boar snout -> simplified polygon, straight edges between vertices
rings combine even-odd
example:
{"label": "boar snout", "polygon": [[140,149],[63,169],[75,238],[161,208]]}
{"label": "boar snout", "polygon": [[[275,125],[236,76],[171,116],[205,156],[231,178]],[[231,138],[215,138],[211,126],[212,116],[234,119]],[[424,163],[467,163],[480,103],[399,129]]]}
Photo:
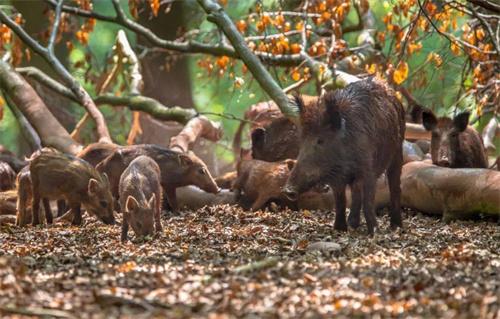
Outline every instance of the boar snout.
{"label": "boar snout", "polygon": [[115,215],[110,215],[112,216],[107,216],[102,218],[102,222],[108,225],[115,225],[116,223],[114,216]]}
{"label": "boar snout", "polygon": [[450,166],[450,162],[448,157],[444,156],[440,158],[438,162],[438,166],[444,167],[448,167]]}
{"label": "boar snout", "polygon": [[287,185],[282,189],[282,193],[290,200],[295,201],[298,199],[299,194],[297,189],[289,185]]}

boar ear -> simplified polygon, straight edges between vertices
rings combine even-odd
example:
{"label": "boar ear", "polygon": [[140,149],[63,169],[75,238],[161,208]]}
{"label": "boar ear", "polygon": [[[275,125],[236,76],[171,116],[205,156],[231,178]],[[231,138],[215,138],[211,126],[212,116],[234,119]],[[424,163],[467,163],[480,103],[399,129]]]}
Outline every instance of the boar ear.
{"label": "boar ear", "polygon": [[429,110],[426,110],[422,112],[422,123],[424,127],[427,131],[432,131],[437,125],[437,119],[433,112]]}
{"label": "boar ear", "polygon": [[155,207],[156,199],[156,195],[153,193],[151,197],[148,202],[149,209],[150,208],[154,208]]}
{"label": "boar ear", "polygon": [[323,98],[326,111],[326,117],[325,117],[334,130],[338,130],[342,128],[343,124],[343,122],[339,109],[338,102],[333,92],[329,92],[325,94]]}
{"label": "boar ear", "polygon": [[179,164],[182,166],[189,166],[193,164],[193,162],[189,155],[181,153],[181,154],[178,155]]}
{"label": "boar ear", "polygon": [[138,208],[139,204],[135,198],[133,196],[129,195],[127,198],[125,206],[126,213],[127,212],[133,211]]}
{"label": "boar ear", "polygon": [[463,132],[467,127],[468,126],[470,113],[466,111],[466,112],[461,113],[454,117],[453,122],[454,126],[459,132]]}
{"label": "boar ear", "polygon": [[88,188],[88,193],[92,195],[98,193],[99,191],[99,184],[97,180],[93,178],[92,177],[89,181]]}
{"label": "boar ear", "polygon": [[296,160],[291,159],[287,159],[286,161],[285,159],[285,163],[286,163],[289,170],[291,171],[294,167],[296,163]]}
{"label": "boar ear", "polygon": [[291,103],[294,105],[298,108],[300,113],[303,113],[305,110],[305,104],[303,99],[301,95],[297,92],[293,92],[292,95]]}
{"label": "boar ear", "polygon": [[254,129],[251,134],[252,145],[261,145],[265,142],[266,134],[266,129],[261,127]]}

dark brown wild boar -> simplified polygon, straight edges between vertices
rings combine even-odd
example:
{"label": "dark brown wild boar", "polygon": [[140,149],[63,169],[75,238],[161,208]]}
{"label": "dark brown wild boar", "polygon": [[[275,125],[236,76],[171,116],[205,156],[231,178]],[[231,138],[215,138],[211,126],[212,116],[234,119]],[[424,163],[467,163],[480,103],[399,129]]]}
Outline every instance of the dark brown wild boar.
{"label": "dark brown wild boar", "polygon": [[299,151],[299,133],[295,124],[285,117],[280,117],[282,118],[275,119],[265,126],[256,128],[251,132],[252,150],[252,158],[269,162],[281,161],[287,159],[293,159],[297,158]]}
{"label": "dark brown wild boar", "polygon": [[224,189],[231,189],[234,182],[237,177],[237,173],[236,171],[233,171],[226,173],[214,179],[219,188]]}
{"label": "dark brown wild boar", "polygon": [[14,188],[15,184],[16,174],[9,164],[0,161],[0,191],[6,191]]}
{"label": "dark brown wild boar", "polygon": [[149,157],[142,155],[133,160],[121,175],[119,187],[120,200],[120,204],[123,216],[121,239],[123,242],[128,240],[127,232],[128,233],[129,224],[138,237],[154,235],[154,229],[160,233],[162,228],[160,219],[161,209],[161,189],[160,180],[161,174],[159,166],[154,160]]}
{"label": "dark brown wild boar", "polygon": [[[115,221],[113,213],[113,198],[110,191],[109,181],[106,175],[98,173],[95,168],[85,161],[76,157],[45,149],[43,149],[31,156],[29,167],[32,185],[32,211],[33,225],[39,224],[39,204],[41,199],[47,200],[54,199],[65,199],[74,215],[72,223],[80,226],[82,222],[81,205],[90,213],[95,215],[106,224],[114,224]],[[51,222],[52,216],[46,211],[47,222]]]}
{"label": "dark brown wild boar", "polygon": [[469,119],[469,113],[465,112],[458,114],[452,119],[445,117],[436,118],[432,111],[427,110],[422,113],[422,118],[425,129],[432,132],[431,141],[431,155],[433,164],[440,166],[454,168],[487,168],[488,164],[486,152],[483,143],[482,138],[476,130],[468,125]]}
{"label": "dark brown wild boar", "polygon": [[77,154],[76,156],[86,161],[93,166],[96,167],[100,162],[113,153],[119,146],[115,144],[107,143],[93,143],[88,145]]}
{"label": "dark brown wild boar", "polygon": [[97,166],[97,170],[105,173],[109,176],[112,192],[115,197],[119,197],[118,187],[120,177],[122,173],[132,160],[141,155],[145,155],[151,157],[159,165],[161,173],[161,183],[166,195],[169,204],[173,211],[177,210],[176,193],[176,188],[189,185],[194,185],[210,193],[217,193],[219,189],[203,161],[191,152],[185,153],[181,153],[165,148],[154,145],[131,145],[133,146],[121,147],[116,150],[108,157]]}
{"label": "dark brown wild boar", "polygon": [[312,107],[306,107],[300,97],[295,98],[300,110],[301,144],[298,158],[285,187],[284,192],[290,199],[296,199],[300,193],[305,192],[318,183],[329,185],[334,191],[336,211],[334,229],[347,231],[346,214],[346,186],[350,184],[352,191],[352,205],[348,223],[355,228],[359,227],[359,214],[362,205],[369,234],[373,234],[377,225],[374,209],[374,201],[377,177],[387,171],[391,199],[390,220],[392,228],[402,226],[400,207],[400,177],[403,158],[402,144],[404,139],[405,121],[404,109],[392,90],[386,84],[374,79],[367,79],[350,84],[344,88],[325,94],[317,104]]}
{"label": "dark brown wild boar", "polygon": [[295,163],[295,160],[287,160],[280,162],[267,162],[259,160],[245,160],[238,163],[237,172],[237,177],[234,183],[233,188],[238,201],[242,191],[245,198],[251,202],[251,210],[257,210],[263,208],[268,201],[272,199],[289,202],[285,196],[283,196],[282,190]]}

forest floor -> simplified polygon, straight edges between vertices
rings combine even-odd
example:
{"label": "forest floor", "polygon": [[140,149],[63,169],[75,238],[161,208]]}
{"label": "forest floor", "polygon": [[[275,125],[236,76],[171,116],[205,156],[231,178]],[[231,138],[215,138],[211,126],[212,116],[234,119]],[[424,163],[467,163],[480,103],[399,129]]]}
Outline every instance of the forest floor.
{"label": "forest floor", "polygon": [[341,318],[374,317],[498,318],[500,313],[500,228],[495,222],[477,221],[463,221],[446,224],[436,218],[405,211],[405,231],[389,232],[387,216],[379,217],[381,228],[374,238],[367,237],[364,229],[341,234],[333,230],[333,217],[330,213],[305,211],[249,212],[234,207],[220,206],[189,212],[164,220],[164,232],[150,241],[120,242],[120,227],[104,225],[89,217],[81,228],[58,225],[42,228],[21,228],[4,226],[0,230],[0,316],[28,315],[83,318],[88,317],[100,318],[165,316],[171,318],[205,317],[214,318],[330,317],[335,315]]}

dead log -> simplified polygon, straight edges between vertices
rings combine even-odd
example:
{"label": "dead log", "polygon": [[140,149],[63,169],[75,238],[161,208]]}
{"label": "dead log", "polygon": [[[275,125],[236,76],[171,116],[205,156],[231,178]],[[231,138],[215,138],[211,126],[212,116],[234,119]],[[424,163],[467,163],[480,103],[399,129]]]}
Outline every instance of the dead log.
{"label": "dead log", "polygon": [[187,186],[183,187],[177,188],[176,192],[178,204],[179,208],[184,209],[196,210],[206,206],[224,205],[225,204],[232,205],[236,204],[236,200],[235,196],[233,192],[225,189],[216,194],[208,193],[194,186]]}
{"label": "dead log", "polygon": [[403,166],[402,179],[402,205],[420,211],[431,214],[442,215],[444,221],[475,217],[481,214],[500,217],[500,172],[486,169],[453,169],[440,167],[424,162],[412,162]]}
{"label": "dead log", "polygon": [[222,130],[220,124],[214,122],[210,120],[204,116],[198,116],[191,119],[184,127],[178,135],[171,138],[170,141],[170,148],[173,149],[178,150],[182,152],[186,152],[191,149],[195,142],[200,138],[204,138],[214,142],[218,141],[222,136]]}
{"label": "dead log", "polygon": [[494,145],[494,140],[496,136],[496,134],[497,130],[500,134],[500,129],[498,128],[499,124],[497,119],[494,115],[490,120],[486,126],[483,131],[483,135],[482,135],[485,148],[488,154],[494,155],[496,150],[495,143]]}

